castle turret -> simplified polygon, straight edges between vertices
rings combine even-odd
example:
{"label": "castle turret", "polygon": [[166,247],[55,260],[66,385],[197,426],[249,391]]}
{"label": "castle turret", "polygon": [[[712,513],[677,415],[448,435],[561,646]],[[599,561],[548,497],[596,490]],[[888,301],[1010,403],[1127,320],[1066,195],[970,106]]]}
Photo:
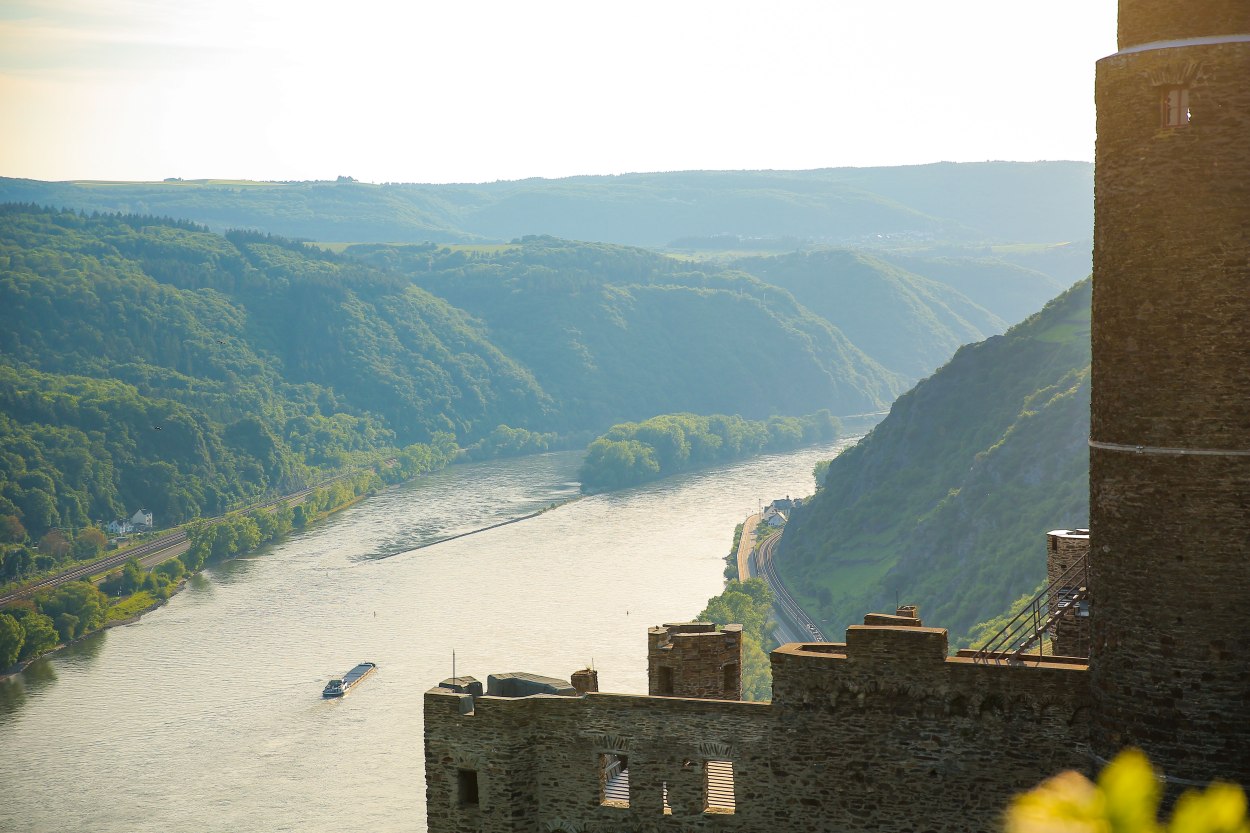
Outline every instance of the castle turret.
{"label": "castle turret", "polygon": [[650,695],[710,699],[741,700],[742,626],[738,624],[720,625],[704,622],[665,624],[648,630],[648,671]]}
{"label": "castle turret", "polygon": [[1250,4],[1243,0],[1119,0],[1119,52],[1098,62],[1091,437],[1091,505],[1090,602],[1094,753],[1106,759],[1128,745],[1142,747],[1174,784],[1223,778],[1250,784],[1250,661],[1246,654],[1250,589]]}

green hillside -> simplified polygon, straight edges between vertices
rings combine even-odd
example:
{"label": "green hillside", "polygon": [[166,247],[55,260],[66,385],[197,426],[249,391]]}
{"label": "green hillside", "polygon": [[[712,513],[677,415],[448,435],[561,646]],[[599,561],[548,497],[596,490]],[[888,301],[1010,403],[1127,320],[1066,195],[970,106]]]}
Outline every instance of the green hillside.
{"label": "green hillside", "polygon": [[1044,533],[1053,528],[1088,525],[1089,281],[1085,280],[1003,335],[961,349],[949,363],[902,397],[869,436],[834,460],[818,493],[793,514],[777,555],[784,580],[807,609],[836,633],[872,610],[890,610],[896,601],[919,604],[925,621],[960,636],[975,624],[1001,613],[1020,595],[1036,587],[1045,575]]}
{"label": "green hillside", "polygon": [[326,241],[383,242],[451,242],[504,241],[535,234],[654,247],[682,237],[724,234],[783,237],[823,243],[874,244],[883,240],[1005,242],[1058,242],[1090,238],[1092,227],[1092,165],[1078,162],[989,162],[898,167],[796,171],[692,171],[456,185],[368,184],[350,181],[265,183],[222,180],[143,182],[48,182],[0,178],[0,201],[62,206],[79,210],[164,215],[194,220],[216,230],[247,228],[288,236]]}
{"label": "green hillside", "polygon": [[1005,322],[947,285],[906,271],[867,253],[843,250],[824,250],[736,260],[732,265],[793,294],[796,300],[837,327],[853,344],[877,362],[915,382],[946,362],[961,345],[978,341],[1005,330]]}
{"label": "green hillside", "polygon": [[345,466],[393,458],[404,472],[444,459],[452,437],[477,457],[548,446],[560,435],[592,436],[614,423],[676,412],[740,414],[760,418],[832,411],[843,413],[882,409],[901,388],[901,380],[856,351],[836,329],[778,290],[765,300],[758,280],[717,267],[706,271],[645,250],[539,238],[473,253],[429,246],[364,247],[351,258],[258,232],[214,233],[192,223],[129,215],[97,216],[11,205],[0,207],[0,519],[13,518],[34,539],[52,527],[74,528],[149,507],[164,525],[221,510],[243,499],[289,490]]}
{"label": "green hillside", "polygon": [[447,444],[447,431],[472,438],[505,420],[540,422],[553,405],[526,371],[495,349],[467,316],[403,280],[275,238],[236,233],[227,239],[186,223],[125,216],[90,217],[7,205],[0,212],[0,514],[15,517],[34,539],[51,527],[77,527],[149,507],[164,525],[222,510],[239,499],[300,487],[322,471],[392,455],[403,469],[412,461],[398,450],[416,443]]}
{"label": "green hillside", "polygon": [[478,252],[455,251],[427,246],[353,245],[345,253],[400,272],[418,285],[482,321],[494,343],[529,369],[545,391],[560,404],[564,427],[606,427],[616,422],[678,412],[738,414],[752,419],[829,410],[840,415],[883,409],[904,386],[902,378],[863,355],[840,331],[796,302],[794,298],[742,273],[715,266],[702,267],[645,250],[602,244],[583,244],[547,237],[530,237],[510,246]]}

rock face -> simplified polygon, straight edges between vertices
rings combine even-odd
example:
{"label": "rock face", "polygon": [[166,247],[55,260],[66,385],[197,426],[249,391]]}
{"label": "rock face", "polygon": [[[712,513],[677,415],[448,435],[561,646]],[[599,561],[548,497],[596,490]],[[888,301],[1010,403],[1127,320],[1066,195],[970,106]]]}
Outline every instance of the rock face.
{"label": "rock face", "polygon": [[[913,626],[852,626],[845,643],[791,644],[773,652],[774,701],[765,704],[689,698],[591,694],[581,697],[481,697],[438,686],[425,694],[427,821],[429,833],[468,831],[650,831],[670,830],[813,831],[995,831],[1001,811],[1013,794],[1062,769],[1087,766],[1087,669],[1058,659],[1026,668],[977,664],[965,656],[948,657],[946,630]],[[607,792],[608,766],[628,769],[624,801]]]}
{"label": "rock face", "polygon": [[1105,759],[1126,745],[1140,746],[1173,779],[1205,782],[1214,776],[1250,784],[1250,665],[1243,649],[1250,632],[1243,613],[1250,604],[1250,295],[1250,141],[1250,5],[1240,0],[1208,0],[1179,4],[1155,0],[1120,0],[1120,52],[1099,62],[1097,76],[1098,126],[1093,316],[1093,388],[1091,418],[1091,672],[1094,684],[1094,750]]}

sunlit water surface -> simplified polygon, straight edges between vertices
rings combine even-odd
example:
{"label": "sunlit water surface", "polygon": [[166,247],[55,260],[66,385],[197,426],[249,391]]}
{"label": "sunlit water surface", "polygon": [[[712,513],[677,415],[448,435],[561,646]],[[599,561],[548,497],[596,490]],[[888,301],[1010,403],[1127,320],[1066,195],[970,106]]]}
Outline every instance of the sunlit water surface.
{"label": "sunlit water surface", "polygon": [[[0,831],[194,832],[269,833],[273,831],[424,831],[422,693],[455,670],[485,680],[486,674],[523,670],[563,677],[593,661],[605,691],[645,692],[645,627],[694,617],[720,588],[733,528],[760,500],[810,493],[812,465],[837,451],[830,445],[691,474],[619,493],[584,498],[529,520],[422,549],[423,543],[525,514],[575,495],[579,453],[566,453],[459,466],[375,496],[274,547],[209,569],[160,610],[35,663],[22,675],[0,683]],[[379,671],[342,700],[322,700],[322,685],[360,661],[376,661]]]}

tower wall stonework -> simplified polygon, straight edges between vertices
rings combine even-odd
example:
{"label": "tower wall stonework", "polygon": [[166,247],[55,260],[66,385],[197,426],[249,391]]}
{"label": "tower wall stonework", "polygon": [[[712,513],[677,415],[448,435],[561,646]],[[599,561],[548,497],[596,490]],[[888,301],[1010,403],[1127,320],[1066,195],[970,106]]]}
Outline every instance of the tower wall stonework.
{"label": "tower wall stonework", "polygon": [[[1048,583],[1052,587],[1062,578],[1076,568],[1079,563],[1088,557],[1090,545],[1089,531],[1085,529],[1052,531],[1047,534],[1047,561]],[[1089,650],[1089,621],[1086,607],[1082,605],[1072,605],[1067,614],[1058,619],[1052,627],[1053,653],[1059,656],[1074,657],[1087,657]],[[1082,574],[1062,589],[1061,592],[1075,590],[1088,578]],[[1056,595],[1049,600],[1051,610],[1064,601]]]}
{"label": "tower wall stonework", "polygon": [[648,630],[648,674],[650,695],[732,700],[741,700],[742,626],[735,624],[721,626],[705,622],[666,624]]}
{"label": "tower wall stonework", "polygon": [[[1168,776],[1198,783],[1218,778],[1250,784],[1250,663],[1244,654],[1250,631],[1244,616],[1250,602],[1250,208],[1250,4],[1239,1],[1177,3],[1157,0],[1121,0],[1121,52],[1098,62],[1091,439],[1091,661],[1094,753],[1106,759],[1128,744],[1142,747]],[[1183,90],[1188,109],[1177,126],[1167,126],[1161,106],[1169,89]],[[1174,40],[1197,37],[1223,42],[1166,45]]]}
{"label": "tower wall stonework", "polygon": [[[459,693],[438,687],[425,694],[428,830],[432,833],[536,833],[547,831],[775,831],[779,833],[850,833],[885,830],[998,831],[1002,809],[1014,794],[1063,769],[1087,766],[1087,668],[1050,659],[1027,669],[973,663],[967,656],[948,657],[946,631],[934,628],[857,626],[848,631],[846,644],[785,645],[772,653],[775,696],[771,704],[594,693],[581,697],[476,698],[467,710]],[[708,761],[732,761],[734,811],[708,810],[704,789]],[[603,802],[599,768],[605,753],[628,759],[629,802]],[[461,807],[456,790],[458,771],[468,765],[477,766],[478,803]]]}

